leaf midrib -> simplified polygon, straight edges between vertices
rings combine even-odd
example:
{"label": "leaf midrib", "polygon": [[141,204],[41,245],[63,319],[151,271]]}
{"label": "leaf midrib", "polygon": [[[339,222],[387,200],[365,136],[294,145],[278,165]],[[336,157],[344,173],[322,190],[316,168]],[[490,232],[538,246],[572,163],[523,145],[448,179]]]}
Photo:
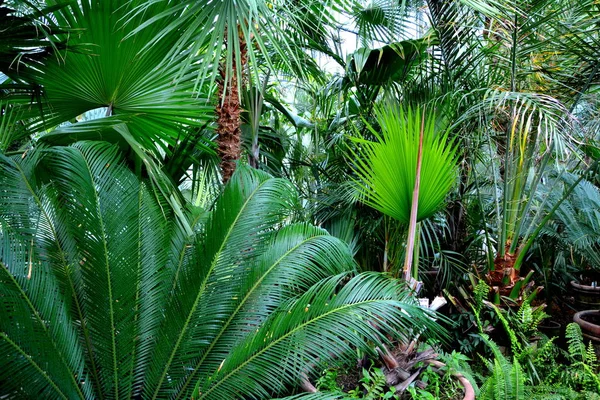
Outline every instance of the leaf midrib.
{"label": "leaf midrib", "polygon": [[112,284],[110,270],[110,265],[108,257],[108,251],[105,228],[100,207],[100,200],[96,189],[96,184],[89,164],[83,153],[80,149],[76,148],[85,164],[91,182],[94,188],[93,190],[100,227],[103,246],[104,247],[105,269],[106,269],[109,306],[109,312],[111,327],[112,352],[113,364],[113,374],[115,399],[119,400],[119,388],[117,359],[116,340],[116,333],[114,317],[113,297],[112,290]]}
{"label": "leaf midrib", "polygon": [[0,337],[10,344],[13,348],[21,354],[25,360],[26,360],[37,370],[39,374],[43,376],[53,388],[63,399],[68,400],[68,398],[60,389],[56,384],[40,366],[34,361],[32,357],[28,354],[19,346],[13,341],[3,332],[1,332]]}
{"label": "leaf midrib", "polygon": [[333,313],[341,312],[345,309],[374,302],[381,301],[382,299],[371,299],[355,303],[347,304],[335,309],[329,311],[299,325],[298,326],[279,338],[273,341],[263,349],[256,353],[226,375],[198,399],[206,398],[207,395],[230,377],[236,373],[253,360],[268,350],[276,344],[280,342],[307,326],[318,321],[319,320],[328,316]]}
{"label": "leaf midrib", "polygon": [[163,372],[151,400],[156,400],[163,382],[178,349],[192,317],[204,292],[207,283],[225,246],[233,230],[250,201],[261,187],[269,181],[269,178],[266,181],[260,182],[244,202],[233,222],[230,226],[217,252],[216,252],[210,267],[195,299],[193,306],[188,314],[186,321],[182,329],[167,363],[165,365]]}
{"label": "leaf midrib", "polygon": [[303,240],[303,241],[284,253],[280,258],[275,261],[272,266],[268,268],[260,279],[256,281],[256,282],[237,307],[223,326],[219,333],[212,342],[195,368],[186,380],[185,384],[182,387],[176,399],[180,398],[202,364],[214,347],[222,335],[227,329],[229,325],[246,302],[262,282],[280,263],[284,259],[296,250],[306,243],[320,236],[312,236]]}
{"label": "leaf midrib", "polygon": [[[100,399],[103,399],[96,370],[90,341],[89,340],[89,333],[86,328],[86,324],[82,314],[79,300],[75,291],[74,285],[69,272],[69,265],[66,259],[61,245],[58,239],[58,235],[50,218],[43,206],[41,200],[30,184],[28,179],[20,165],[18,163],[14,163],[15,168],[18,170],[28,190],[34,199],[39,209],[44,215],[50,227],[55,242],[59,250],[61,260],[66,270],[66,275],[68,279],[70,288],[71,288],[84,334],[87,347],[92,361],[93,371],[93,375],[99,390]],[[73,376],[73,380],[81,398],[85,397],[81,391]],[[63,362],[69,371],[70,369],[63,357]],[[33,308],[33,303],[29,305]],[[45,330],[45,325],[42,324]]]}

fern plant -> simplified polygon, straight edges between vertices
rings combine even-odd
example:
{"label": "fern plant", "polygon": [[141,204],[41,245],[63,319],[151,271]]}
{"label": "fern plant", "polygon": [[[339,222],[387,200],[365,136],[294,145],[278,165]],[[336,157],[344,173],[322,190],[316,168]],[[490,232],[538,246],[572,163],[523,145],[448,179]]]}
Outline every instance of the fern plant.
{"label": "fern plant", "polygon": [[430,332],[440,331],[426,312],[413,304],[400,283],[379,273],[356,274],[354,261],[347,246],[321,229],[302,223],[289,224],[289,216],[296,202],[294,190],[288,182],[242,167],[210,210],[192,209],[176,218],[164,198],[125,166],[117,148],[106,143],[80,142],[71,146],[32,150],[23,157],[0,157],[0,398],[89,399],[145,398],[200,399],[267,398],[292,387],[304,376],[325,363],[346,362],[355,347],[370,351],[367,341],[386,341],[382,333],[367,322],[375,317],[383,332],[404,331],[414,325],[427,326]]}
{"label": "fern plant", "polygon": [[576,385],[579,385],[585,389],[594,392],[600,393],[600,376],[598,372],[599,365],[595,350],[591,342],[586,346],[584,342],[580,326],[575,323],[570,323],[566,329],[566,337],[568,345],[568,352],[573,362],[572,367],[564,372],[561,377],[564,380]]}
{"label": "fern plant", "polygon": [[388,388],[385,375],[380,368],[371,368],[369,369],[363,368],[362,373],[362,377],[360,380],[361,385],[348,393],[350,398],[354,398],[370,400],[386,400],[390,399],[397,400],[398,398],[395,393],[396,391],[392,388]]}
{"label": "fern plant", "polygon": [[[485,360],[491,375],[483,382],[480,399],[517,399],[526,398],[544,400],[552,399],[561,400],[596,400],[600,399],[599,375],[595,372],[597,368],[597,360],[592,346],[585,346],[578,324],[570,324],[567,328],[567,337],[569,344],[569,350],[567,355],[571,363],[559,363],[551,356],[552,352],[545,353],[549,358],[538,358],[546,363],[541,379],[535,380],[531,372],[522,367],[517,356],[513,356],[511,361],[501,353],[499,347],[485,335],[482,334],[483,339],[491,349],[493,356],[493,360]],[[548,346],[554,346],[550,340]]]}
{"label": "fern plant", "polygon": [[518,361],[514,358],[512,363],[503,355],[497,345],[484,334],[482,334],[483,340],[488,344],[494,356],[494,361],[486,360],[486,363],[491,374],[481,387],[480,399],[485,400],[498,400],[502,399],[511,400],[519,400],[525,398],[525,377]]}

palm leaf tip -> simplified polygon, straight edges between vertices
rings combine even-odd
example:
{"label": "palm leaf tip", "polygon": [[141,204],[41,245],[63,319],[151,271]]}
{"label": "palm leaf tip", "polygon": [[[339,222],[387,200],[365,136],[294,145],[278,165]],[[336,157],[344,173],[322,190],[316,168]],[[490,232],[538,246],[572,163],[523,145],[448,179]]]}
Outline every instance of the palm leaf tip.
{"label": "palm leaf tip", "polygon": [[[357,159],[354,169],[358,176],[358,184],[366,203],[372,207],[400,221],[408,223],[412,202],[412,195],[415,184],[420,131],[423,110],[386,105],[377,109],[377,122],[381,129],[381,135],[370,125],[369,129],[380,141],[371,141],[359,139],[362,149],[362,154],[355,154]],[[435,113],[426,116],[423,128],[423,160],[420,178],[419,200],[417,220],[423,220],[434,214],[443,204],[445,198],[456,180],[456,169],[457,149],[447,132],[437,132]]]}

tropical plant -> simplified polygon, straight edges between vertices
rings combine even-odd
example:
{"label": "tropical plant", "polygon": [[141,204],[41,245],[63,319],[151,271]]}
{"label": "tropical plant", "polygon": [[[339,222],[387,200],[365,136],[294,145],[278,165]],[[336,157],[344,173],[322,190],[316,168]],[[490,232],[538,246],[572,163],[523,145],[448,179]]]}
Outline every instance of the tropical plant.
{"label": "tropical plant", "polygon": [[[252,86],[260,85],[262,72],[268,77],[271,71],[290,71],[298,77],[304,77],[306,69],[314,69],[315,62],[301,49],[309,47],[325,49],[326,36],[323,26],[335,21],[327,2],[323,3],[286,1],[281,3],[251,0],[236,2],[216,2],[200,3],[192,1],[176,2],[165,0],[128,1],[132,11],[127,18],[127,24],[133,26],[132,37],[142,33],[150,37],[145,48],[147,52],[166,35],[181,35],[169,53],[174,57],[187,56],[183,69],[195,63],[199,53],[201,61],[196,67],[196,76],[200,84],[216,85],[218,100],[216,108],[217,115],[218,151],[220,156],[223,181],[227,181],[235,169],[236,162],[241,156],[241,103],[244,92]],[[164,8],[146,23],[138,24],[138,19],[158,6]]]}
{"label": "tropical plant", "polygon": [[360,386],[349,392],[349,398],[361,398],[371,400],[385,400],[390,399],[394,400],[398,399],[395,389],[387,387],[386,378],[383,372],[378,368],[373,368],[369,369],[363,368],[362,377],[360,380]]}
{"label": "tropical plant", "polygon": [[373,127],[369,127],[371,132],[379,141],[373,142],[357,138],[363,156],[356,161],[356,171],[360,179],[360,188],[367,204],[396,219],[409,225],[409,233],[404,270],[405,279],[416,278],[416,272],[411,269],[413,255],[416,222],[427,218],[440,208],[455,180],[456,150],[448,140],[447,132],[436,132],[435,113],[430,113],[429,118],[425,118],[425,110],[388,106],[384,106],[377,111],[377,117],[382,133],[378,133]]}
{"label": "tropical plant", "polygon": [[560,380],[574,386],[579,386],[591,392],[600,393],[600,371],[597,357],[594,346],[590,340],[586,347],[580,327],[577,323],[571,323],[567,326],[565,336],[568,343],[568,352],[572,362],[572,367],[563,372],[563,375]]}
{"label": "tropical plant", "polygon": [[[59,27],[52,21],[44,17],[61,6],[50,6],[41,10],[31,3],[25,2],[9,5],[3,0],[0,4],[0,14],[3,18],[0,22],[0,30],[3,34],[0,40],[0,72],[13,80],[16,84],[11,86],[11,95],[24,93],[38,95],[35,91],[35,86],[30,84],[27,79],[33,69],[59,49],[64,49],[64,44],[55,39],[57,34],[66,34],[65,30]],[[2,81],[0,85],[0,97],[4,97],[6,88]]]}
{"label": "tropical plant", "polygon": [[[290,183],[251,169],[241,168],[209,211],[192,207],[184,214],[175,217],[161,194],[127,168],[116,146],[99,142],[79,142],[68,147],[36,148],[23,157],[1,156],[0,181],[0,300],[0,360],[0,393],[11,398],[182,398],[230,399],[246,396],[264,398],[284,391],[325,363],[348,360],[355,346],[370,352],[367,341],[386,341],[384,333],[408,331],[415,324],[439,331],[427,312],[412,304],[399,281],[375,273],[355,275],[355,265],[348,247],[322,230],[303,223],[287,224],[296,201]],[[376,319],[381,332],[367,322]]]}
{"label": "tropical plant", "polygon": [[486,361],[491,373],[484,381],[481,392],[481,399],[519,399],[523,398],[567,400],[599,399],[598,390],[598,374],[594,371],[595,356],[592,350],[586,350],[581,333],[575,328],[576,324],[570,324],[567,328],[567,336],[569,340],[569,351],[567,362],[558,363],[552,356],[547,361],[545,374],[542,381],[535,383],[535,379],[524,370],[516,357],[510,361],[506,356],[502,354],[498,346],[485,335],[481,335],[492,351],[494,357],[493,361]]}
{"label": "tropical plant", "polygon": [[[181,70],[181,63],[187,56],[183,54],[167,57],[174,44],[180,39],[181,34],[177,32],[162,36],[161,40],[155,42],[151,52],[142,52],[150,40],[164,28],[164,24],[152,24],[151,28],[130,37],[136,27],[154,19],[157,13],[168,12],[167,5],[155,4],[146,13],[133,19],[130,24],[124,24],[124,19],[138,2],[129,6],[118,1],[96,2],[91,1],[75,2],[59,0],[46,2],[45,18],[62,29],[53,28],[51,40],[68,45],[55,49],[55,56],[42,58],[33,68],[26,68],[27,82],[41,90],[42,95],[31,103],[30,98],[12,100],[12,115],[18,117],[14,124],[24,125],[24,134],[40,136],[45,143],[65,145],[81,140],[106,140],[131,149],[131,163],[141,168],[145,155],[166,162],[175,151],[179,142],[200,129],[212,118],[212,108],[206,102],[206,96],[193,91],[196,74]],[[7,91],[19,86],[19,75],[3,84]],[[194,146],[210,152],[210,146],[203,140],[196,139]],[[79,120],[85,123],[73,131]],[[9,147],[11,143],[3,143],[3,147]]]}
{"label": "tropical plant", "polygon": [[500,351],[495,343],[484,337],[491,349],[495,357],[493,361],[487,362],[491,375],[484,383],[481,388],[480,398],[489,400],[512,399],[516,400],[525,399],[525,386],[526,380],[519,362],[515,360],[511,363]]}

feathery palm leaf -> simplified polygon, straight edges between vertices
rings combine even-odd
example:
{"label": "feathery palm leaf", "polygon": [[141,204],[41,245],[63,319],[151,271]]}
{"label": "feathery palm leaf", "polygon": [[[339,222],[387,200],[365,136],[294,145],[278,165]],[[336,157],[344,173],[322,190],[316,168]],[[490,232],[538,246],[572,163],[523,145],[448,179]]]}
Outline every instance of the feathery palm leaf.
{"label": "feathery palm leaf", "polygon": [[[184,32],[173,48],[171,54],[176,55],[184,52],[191,55],[202,54],[202,60],[198,67],[198,77],[200,82],[212,82],[217,78],[221,61],[226,88],[235,76],[238,82],[242,82],[242,47],[247,46],[248,65],[253,73],[256,82],[260,82],[259,73],[261,64],[272,70],[276,70],[273,61],[282,62],[284,70],[293,71],[303,76],[302,63],[306,58],[306,54],[298,51],[299,47],[326,49],[324,32],[321,26],[334,22],[333,14],[326,7],[329,3],[321,3],[310,0],[306,1],[267,2],[262,0],[224,1],[214,1],[200,2],[192,1],[148,0],[144,2],[129,1],[133,9],[124,21],[129,24],[149,9],[158,5],[166,7],[165,11],[157,14],[136,27],[130,34],[136,36],[153,25],[159,25],[159,28],[153,28],[154,36],[146,45],[147,52],[154,48],[154,43],[175,32]],[[305,18],[307,14],[316,16],[316,21]],[[189,57],[187,64],[194,63],[194,59]]]}

